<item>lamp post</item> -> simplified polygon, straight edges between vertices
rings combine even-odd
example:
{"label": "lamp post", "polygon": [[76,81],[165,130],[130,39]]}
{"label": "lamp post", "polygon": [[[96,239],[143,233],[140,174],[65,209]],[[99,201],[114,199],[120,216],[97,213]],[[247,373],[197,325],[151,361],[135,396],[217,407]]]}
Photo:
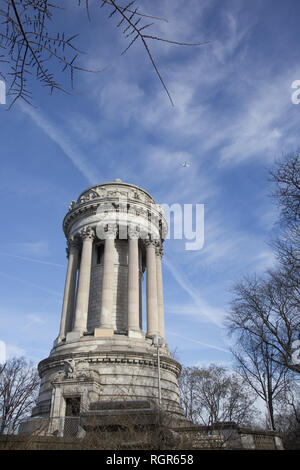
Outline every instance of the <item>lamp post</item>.
{"label": "lamp post", "polygon": [[160,348],[163,344],[163,338],[157,335],[154,335],[152,339],[152,343],[157,349],[157,359],[158,379],[158,399],[159,407],[161,404],[161,386],[160,367]]}

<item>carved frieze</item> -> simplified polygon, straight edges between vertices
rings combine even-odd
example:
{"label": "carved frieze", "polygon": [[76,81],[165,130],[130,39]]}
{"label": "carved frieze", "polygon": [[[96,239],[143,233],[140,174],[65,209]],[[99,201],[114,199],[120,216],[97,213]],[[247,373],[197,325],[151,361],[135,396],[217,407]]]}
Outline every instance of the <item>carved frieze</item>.
{"label": "carved frieze", "polygon": [[63,381],[72,379],[83,380],[96,380],[99,384],[100,380],[100,375],[99,371],[95,370],[94,368],[90,368],[89,362],[85,360],[71,358],[69,359],[65,359],[59,363],[61,368],[58,372],[53,373],[51,377],[51,381],[54,382]]}
{"label": "carved frieze", "polygon": [[[144,231],[146,226],[148,227],[150,223],[154,227],[146,229],[156,232],[155,225],[159,233],[161,233],[161,220],[160,207],[156,206],[152,197],[139,188],[124,184],[113,184],[108,184],[95,186],[89,189],[80,196],[76,202],[73,200],[69,206],[69,211],[64,220],[63,227],[67,238],[71,232],[74,222],[77,224],[86,217],[91,217],[96,215],[99,222],[107,215],[111,213],[115,214],[115,218],[122,216],[122,223],[124,223],[123,214],[127,212],[130,221],[133,222],[133,217],[138,217],[137,224],[140,224],[141,231]],[[145,238],[142,233],[141,238]],[[96,225],[98,220],[95,220]]]}
{"label": "carved frieze", "polygon": [[69,206],[69,212],[72,211],[82,205],[95,200],[96,199],[112,198],[121,199],[128,199],[148,204],[152,204],[155,202],[150,195],[148,195],[143,191],[137,188],[133,188],[128,185],[128,187],[125,185],[119,187],[115,185],[99,185],[89,189],[80,196],[77,201],[72,201]]}

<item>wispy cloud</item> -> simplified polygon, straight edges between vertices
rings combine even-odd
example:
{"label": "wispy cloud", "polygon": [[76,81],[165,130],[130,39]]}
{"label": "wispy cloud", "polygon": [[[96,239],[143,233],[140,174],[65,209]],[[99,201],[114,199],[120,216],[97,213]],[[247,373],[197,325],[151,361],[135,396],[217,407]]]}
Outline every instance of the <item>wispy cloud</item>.
{"label": "wispy cloud", "polygon": [[78,112],[73,111],[71,115],[67,115],[66,120],[68,126],[73,133],[75,135],[79,138],[81,142],[87,143],[88,142],[97,143],[101,138],[101,127],[100,123],[96,122],[88,117]]}
{"label": "wispy cloud", "polygon": [[[115,125],[134,123],[134,126],[152,132],[176,146],[173,157],[176,162],[176,154],[187,151],[199,160],[198,150],[204,157],[208,155],[219,161],[220,166],[240,165],[247,161],[262,159],[272,161],[275,155],[291,143],[291,132],[298,123],[298,118],[295,114],[288,122],[285,118],[291,105],[290,98],[290,85],[293,79],[299,76],[299,71],[296,66],[285,69],[275,75],[265,59],[257,62],[257,57],[247,53],[247,43],[244,38],[251,39],[251,29],[258,20],[254,13],[250,18],[244,15],[243,9],[232,5],[230,13],[221,8],[216,23],[220,22],[221,27],[211,44],[193,53],[193,60],[186,60],[184,67],[176,67],[176,62],[165,69],[167,73],[166,80],[175,102],[175,108],[170,107],[160,88],[156,87],[147,93],[133,79],[133,75],[127,70],[121,80],[117,69],[111,71],[112,79],[107,83],[93,83],[92,92],[101,112],[101,119],[115,117]],[[187,24],[194,26],[193,35],[201,29],[202,23],[194,25],[191,16],[186,10],[182,12],[182,33]],[[157,46],[160,58],[165,59],[170,54],[170,49]],[[172,34],[172,20],[169,24],[158,24],[161,30]],[[142,61],[141,51],[133,51],[134,60]],[[176,25],[181,33],[180,20]],[[201,18],[195,2],[192,9],[196,9]],[[182,10],[182,5],[178,4],[177,11]],[[133,59],[130,54],[130,64]],[[165,154],[166,162],[169,157]]]}
{"label": "wispy cloud", "polygon": [[6,244],[6,247],[15,254],[30,255],[42,257],[47,256],[51,253],[50,252],[48,244],[44,241],[38,241],[34,242],[20,242],[10,243]]}
{"label": "wispy cloud", "polygon": [[60,298],[62,297],[62,294],[56,291],[51,290],[43,287],[34,283],[32,283],[24,279],[9,275],[5,273],[1,272],[0,271],[0,276],[10,280],[16,281],[29,286],[35,289],[42,290],[40,291],[46,292],[52,295],[56,296]]}
{"label": "wispy cloud", "polygon": [[23,113],[30,117],[37,126],[44,131],[47,136],[56,143],[79,171],[88,181],[91,185],[96,183],[100,178],[100,176],[96,170],[92,167],[90,162],[88,162],[83,154],[66,133],[65,133],[56,125],[47,118],[45,116],[41,111],[38,111],[28,105],[18,102],[18,104]]}
{"label": "wispy cloud", "polygon": [[26,356],[26,350],[14,344],[9,343],[7,344],[6,345],[6,360],[13,359],[11,358]]}
{"label": "wispy cloud", "polygon": [[224,348],[208,343],[203,342],[198,340],[195,340],[189,337],[184,336],[180,334],[167,330],[167,334],[169,335],[169,334],[180,338],[192,343],[195,343],[205,348],[213,349],[216,350],[231,354],[232,353],[228,350]]}
{"label": "wispy cloud", "polygon": [[9,253],[4,252],[0,252],[0,256],[6,256],[14,258],[19,259],[26,261],[37,263],[45,265],[53,266],[61,268],[65,268],[65,265],[51,262],[46,261],[33,258],[26,257]]}
{"label": "wispy cloud", "polygon": [[45,324],[45,320],[40,317],[39,315],[34,314],[30,314],[28,315],[27,316],[28,322],[26,326],[30,326],[34,324],[35,325],[40,325]]}
{"label": "wispy cloud", "polygon": [[277,262],[276,258],[275,253],[270,250],[266,249],[264,250],[263,250],[259,253],[257,255],[253,260],[253,264],[255,267],[257,271],[262,272],[266,271],[270,269],[274,268]]}
{"label": "wispy cloud", "polygon": [[178,270],[170,260],[171,259],[164,257],[164,263],[174,278],[183,290],[191,297],[198,309],[198,316],[209,321],[220,327],[223,327],[223,320],[225,313],[224,311],[218,308],[212,306],[208,304],[205,300],[201,298],[198,292],[192,285],[190,281],[181,273]]}
{"label": "wispy cloud", "polygon": [[225,368],[229,373],[233,372],[235,371],[233,367],[233,362],[229,360],[228,361],[224,360],[212,360],[206,359],[208,360],[197,360],[194,365],[196,366],[194,367],[204,368],[208,368],[212,365],[214,365]]}
{"label": "wispy cloud", "polygon": [[[236,115],[232,125],[227,130],[231,142],[227,142],[220,153],[221,163],[237,164],[252,157],[258,158],[262,155],[270,160],[277,154],[279,148],[284,148],[283,141],[285,140],[287,123],[283,116],[286,116],[288,108],[291,106],[290,101],[290,78],[294,74],[290,71],[274,79],[274,77],[266,77],[264,82],[262,82],[254,96],[244,103],[243,110]],[[295,125],[295,122],[290,122],[289,126]]]}

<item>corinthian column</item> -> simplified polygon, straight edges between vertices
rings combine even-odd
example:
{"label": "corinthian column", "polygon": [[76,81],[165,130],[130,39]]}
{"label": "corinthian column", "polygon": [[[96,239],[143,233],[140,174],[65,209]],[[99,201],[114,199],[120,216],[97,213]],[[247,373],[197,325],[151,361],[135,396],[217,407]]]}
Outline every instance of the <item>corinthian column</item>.
{"label": "corinthian column", "polygon": [[158,318],[157,295],[157,288],[156,265],[155,242],[147,240],[146,243],[146,268],[147,272],[146,277],[146,293],[147,315],[147,334],[150,336],[157,335],[158,331]]}
{"label": "corinthian column", "polygon": [[139,331],[140,329],[139,322],[140,324],[139,313],[139,260],[138,237],[137,233],[134,231],[129,229],[128,232],[129,239],[128,240],[128,330],[134,330]]}
{"label": "corinthian column", "polygon": [[162,268],[161,259],[162,261],[163,251],[163,247],[161,246],[157,246],[156,251],[156,266],[157,288],[157,294],[158,316],[158,334],[163,338],[165,337],[164,320],[164,310],[163,291]]}
{"label": "corinthian column", "polygon": [[114,264],[115,244],[115,240],[117,232],[117,225],[109,226],[109,231],[107,232],[105,241],[104,246],[104,262],[103,271],[102,290],[101,305],[100,324],[100,328],[95,330],[95,335],[100,336],[105,335],[105,332],[101,331],[101,329],[108,329],[107,334],[113,334],[112,318],[113,302],[113,294],[114,272]]}
{"label": "corinthian column", "polygon": [[80,265],[76,307],[75,316],[75,322],[73,331],[82,333],[86,330],[87,324],[88,307],[89,299],[90,283],[91,269],[92,251],[92,247],[93,241],[95,237],[95,232],[91,227],[87,227],[82,229],[79,234],[83,241]]}
{"label": "corinthian column", "polygon": [[61,341],[72,328],[72,319],[74,311],[75,292],[76,286],[76,275],[78,267],[79,247],[79,240],[73,237],[69,239],[67,252],[68,254],[68,264],[65,285],[63,302],[59,335],[57,341]]}

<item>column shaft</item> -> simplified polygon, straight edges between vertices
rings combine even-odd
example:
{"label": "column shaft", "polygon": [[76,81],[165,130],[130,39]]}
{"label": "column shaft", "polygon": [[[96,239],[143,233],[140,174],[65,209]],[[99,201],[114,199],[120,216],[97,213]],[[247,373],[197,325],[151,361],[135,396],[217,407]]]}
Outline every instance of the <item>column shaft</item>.
{"label": "column shaft", "polygon": [[152,242],[148,242],[146,248],[146,267],[147,271],[146,284],[146,290],[147,318],[147,334],[151,336],[158,334],[158,319],[157,296],[157,290],[156,267],[156,263],[155,246]]}
{"label": "column shaft", "polygon": [[143,277],[143,273],[141,272],[139,272],[139,326],[141,331],[143,328],[143,306],[142,302],[143,294],[142,287]]}
{"label": "column shaft", "polygon": [[139,330],[139,265],[138,238],[129,238],[128,243],[128,329]]}
{"label": "column shaft", "polygon": [[68,331],[71,331],[72,327],[72,319],[74,312],[74,307],[76,283],[76,276],[78,265],[79,247],[77,241],[71,241],[69,244],[69,249],[68,264],[65,285],[63,302],[61,320],[59,336],[59,340],[65,337]]}
{"label": "column shaft", "polygon": [[164,309],[163,290],[162,267],[161,259],[162,255],[161,248],[159,248],[157,253],[156,256],[156,263],[157,285],[157,292],[158,314],[158,334],[163,338],[165,337],[164,318]]}
{"label": "column shaft", "polygon": [[87,324],[88,309],[89,299],[90,283],[91,271],[92,249],[93,242],[94,236],[94,232],[90,229],[84,229],[81,233],[83,239],[83,243],[81,256],[79,277],[78,286],[76,307],[75,316],[75,322],[73,331],[78,331],[81,333],[86,330]]}
{"label": "column shaft", "polygon": [[104,264],[103,271],[102,292],[101,305],[100,324],[100,328],[112,328],[112,321],[113,299],[114,268],[114,260],[115,242],[114,238],[106,238],[104,246]]}

